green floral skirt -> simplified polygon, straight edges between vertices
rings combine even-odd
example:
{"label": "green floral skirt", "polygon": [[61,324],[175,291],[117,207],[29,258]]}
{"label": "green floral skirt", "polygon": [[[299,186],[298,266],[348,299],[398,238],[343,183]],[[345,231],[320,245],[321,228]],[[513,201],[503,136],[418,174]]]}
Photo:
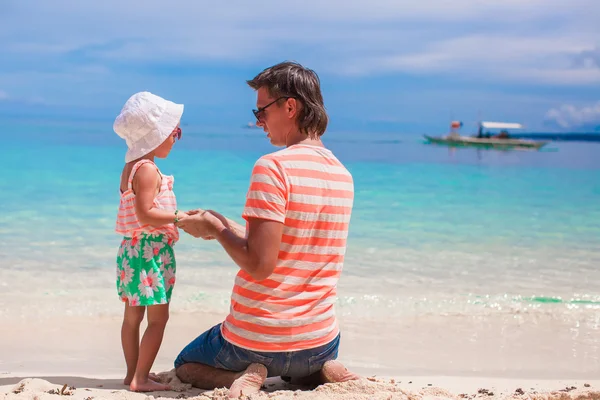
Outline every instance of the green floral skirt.
{"label": "green floral skirt", "polygon": [[131,306],[146,306],[169,303],[171,297],[176,278],[176,263],[173,248],[173,240],[164,235],[143,234],[132,238],[124,237],[119,248],[117,258],[117,292],[123,302],[127,302]]}

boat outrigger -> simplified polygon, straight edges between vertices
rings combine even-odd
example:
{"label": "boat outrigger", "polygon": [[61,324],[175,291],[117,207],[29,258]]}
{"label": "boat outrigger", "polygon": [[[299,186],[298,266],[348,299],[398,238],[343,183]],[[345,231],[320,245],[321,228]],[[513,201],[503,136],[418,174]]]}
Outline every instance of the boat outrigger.
{"label": "boat outrigger", "polygon": [[[486,122],[480,122],[477,136],[461,136],[458,132],[463,123],[459,121],[452,121],[450,134],[442,137],[434,137],[427,135],[423,135],[430,143],[441,144],[449,146],[473,146],[493,148],[518,148],[539,149],[548,143],[548,141],[540,141],[525,139],[511,138],[507,129],[523,129],[523,125],[516,123]],[[489,133],[489,129],[500,129],[500,133],[493,135]]]}

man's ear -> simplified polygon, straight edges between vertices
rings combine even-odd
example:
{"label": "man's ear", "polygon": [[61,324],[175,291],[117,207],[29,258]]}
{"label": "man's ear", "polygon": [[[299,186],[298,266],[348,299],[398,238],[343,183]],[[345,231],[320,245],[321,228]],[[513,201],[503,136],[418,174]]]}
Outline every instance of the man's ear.
{"label": "man's ear", "polygon": [[298,112],[298,108],[299,104],[297,100],[293,98],[289,98],[286,104],[288,108],[288,113],[289,113],[293,116],[295,116]]}

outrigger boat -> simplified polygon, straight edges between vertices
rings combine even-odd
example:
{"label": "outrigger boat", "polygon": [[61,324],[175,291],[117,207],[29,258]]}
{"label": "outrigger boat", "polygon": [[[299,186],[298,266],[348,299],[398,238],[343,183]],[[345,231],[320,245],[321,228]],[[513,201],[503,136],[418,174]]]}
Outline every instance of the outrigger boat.
{"label": "outrigger boat", "polygon": [[[539,149],[548,143],[548,141],[538,141],[525,139],[511,138],[507,130],[510,129],[523,129],[523,125],[516,123],[486,122],[480,122],[479,127],[478,134],[474,136],[461,136],[458,132],[463,123],[459,121],[453,121],[451,125],[451,133],[442,137],[434,137],[427,135],[423,135],[430,143],[441,144],[449,146],[473,146],[493,148],[518,148]],[[485,134],[483,129],[500,129],[501,131],[495,135],[491,135],[487,130]]]}

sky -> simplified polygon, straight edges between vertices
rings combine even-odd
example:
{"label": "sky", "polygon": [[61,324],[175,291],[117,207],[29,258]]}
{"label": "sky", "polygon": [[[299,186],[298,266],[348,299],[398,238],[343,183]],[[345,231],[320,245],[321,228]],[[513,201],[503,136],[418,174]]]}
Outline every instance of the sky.
{"label": "sky", "polygon": [[239,126],[253,121],[251,110],[255,105],[255,94],[245,83],[261,70],[280,61],[295,60],[319,73],[332,129],[372,130],[445,133],[452,118],[464,121],[466,131],[474,131],[477,120],[486,120],[524,123],[528,131],[600,131],[600,0],[370,0],[305,0],[296,2],[231,0],[225,2],[196,0],[143,1],[1,0],[0,13],[0,116],[113,119],[129,96],[144,89],[186,105],[184,121],[212,126]]}

